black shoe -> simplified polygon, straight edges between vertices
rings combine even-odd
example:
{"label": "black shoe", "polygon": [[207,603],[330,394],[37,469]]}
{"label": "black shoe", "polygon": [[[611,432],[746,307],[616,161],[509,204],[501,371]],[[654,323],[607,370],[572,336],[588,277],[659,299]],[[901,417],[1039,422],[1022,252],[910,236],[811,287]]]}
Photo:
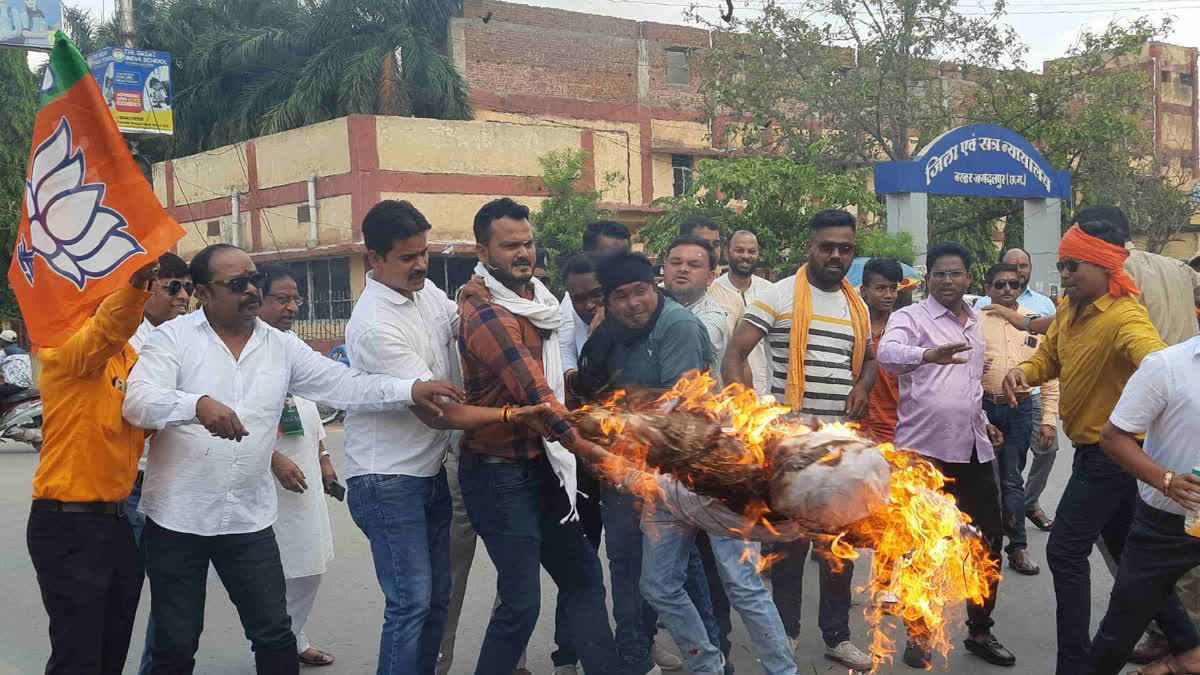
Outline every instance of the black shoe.
{"label": "black shoe", "polygon": [[1002,666],[1014,666],[1016,661],[1015,656],[1002,645],[990,631],[978,635],[974,635],[963,641],[967,650],[992,664]]}
{"label": "black shoe", "polygon": [[1040,568],[1033,560],[1025,548],[1019,548],[1013,550],[1009,555],[1009,566],[1020,574],[1027,575],[1036,575],[1040,573]]}
{"label": "black shoe", "polygon": [[907,643],[902,659],[905,664],[913,668],[928,670],[931,666],[931,653],[929,649],[917,642],[910,640]]}
{"label": "black shoe", "polygon": [[1026,512],[1026,517],[1039,529],[1043,531],[1050,531],[1052,526],[1052,520],[1040,509],[1036,509],[1038,510]]}

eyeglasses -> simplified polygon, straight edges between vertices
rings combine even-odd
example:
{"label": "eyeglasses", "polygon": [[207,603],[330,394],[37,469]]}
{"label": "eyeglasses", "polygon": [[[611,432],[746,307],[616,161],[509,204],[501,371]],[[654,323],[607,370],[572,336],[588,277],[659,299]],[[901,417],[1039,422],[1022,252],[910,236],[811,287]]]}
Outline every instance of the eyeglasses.
{"label": "eyeglasses", "polygon": [[185,282],[178,280],[174,280],[165,283],[159,282],[158,289],[165,291],[167,295],[173,296],[178,294],[183,289],[189,297],[194,294],[194,284],[191,282]]}
{"label": "eyeglasses", "polygon": [[934,280],[943,281],[948,279],[958,281],[964,278],[967,274],[966,270],[959,269],[954,270],[942,270],[934,271],[929,273],[930,278]]}
{"label": "eyeglasses", "polygon": [[207,282],[208,285],[220,285],[224,286],[234,293],[240,294],[245,292],[251,284],[257,289],[259,289],[266,285],[267,275],[262,272],[256,272],[251,275],[233,278],[228,280]]}
{"label": "eyeglasses", "polygon": [[299,296],[277,295],[269,295],[269,297],[276,301],[282,306],[286,306],[290,304],[294,304],[298,308],[304,305],[304,299]]}
{"label": "eyeglasses", "polygon": [[992,288],[996,290],[1004,290],[1006,287],[1012,290],[1018,290],[1021,286],[1021,282],[1018,280],[1000,280],[992,282]]}
{"label": "eyeglasses", "polygon": [[1082,261],[1068,258],[1059,260],[1056,264],[1057,269],[1061,274],[1064,270],[1072,275],[1077,271]]}

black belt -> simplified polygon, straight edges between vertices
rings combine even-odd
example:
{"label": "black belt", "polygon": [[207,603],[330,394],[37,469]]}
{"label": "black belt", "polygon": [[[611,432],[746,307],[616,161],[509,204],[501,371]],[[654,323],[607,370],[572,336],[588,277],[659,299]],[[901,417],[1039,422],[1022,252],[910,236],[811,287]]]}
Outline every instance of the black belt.
{"label": "black belt", "polygon": [[32,503],[32,511],[39,511],[81,513],[88,513],[102,515],[112,515],[120,517],[125,515],[125,509],[124,502],[66,502],[49,499],[35,499]]}
{"label": "black belt", "polygon": [[540,458],[512,458],[500,456],[488,455],[476,455],[476,458],[479,463],[490,464],[527,464],[535,462]]}
{"label": "black belt", "polygon": [[[984,392],[984,398],[996,405],[1011,405],[1008,396],[1004,394],[997,395],[986,392]],[[1014,396],[1019,404],[1032,396],[1028,391],[1023,393],[1018,393]]]}

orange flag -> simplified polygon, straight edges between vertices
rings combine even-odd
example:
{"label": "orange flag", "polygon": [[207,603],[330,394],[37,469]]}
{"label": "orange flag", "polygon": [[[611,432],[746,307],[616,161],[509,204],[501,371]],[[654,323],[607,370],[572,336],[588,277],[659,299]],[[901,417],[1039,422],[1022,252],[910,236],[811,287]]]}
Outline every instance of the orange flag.
{"label": "orange flag", "polygon": [[22,214],[8,276],[35,348],[59,346],[90,316],[102,299],[128,282],[132,273],[170,249],[184,234],[183,228],[165,212],[131,155],[80,52],[63,33],[57,32],[42,86],[42,104],[35,121]]}

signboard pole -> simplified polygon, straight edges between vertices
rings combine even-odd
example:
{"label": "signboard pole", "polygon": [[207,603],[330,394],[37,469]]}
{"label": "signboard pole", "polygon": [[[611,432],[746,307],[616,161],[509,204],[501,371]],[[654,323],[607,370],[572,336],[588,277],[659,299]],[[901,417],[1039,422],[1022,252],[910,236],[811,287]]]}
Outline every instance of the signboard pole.
{"label": "signboard pole", "polygon": [[1055,295],[1051,290],[1051,285],[1058,285],[1060,278],[1055,266],[1058,258],[1057,250],[1061,236],[1061,199],[1025,199],[1024,203],[1024,244],[1031,257],[1030,287],[1046,295]]}
{"label": "signboard pole", "polygon": [[892,193],[886,195],[887,221],[886,219],[888,233],[907,232],[912,238],[915,255],[914,266],[920,270],[924,269],[926,252],[928,245],[928,194],[914,192],[912,193]]}

